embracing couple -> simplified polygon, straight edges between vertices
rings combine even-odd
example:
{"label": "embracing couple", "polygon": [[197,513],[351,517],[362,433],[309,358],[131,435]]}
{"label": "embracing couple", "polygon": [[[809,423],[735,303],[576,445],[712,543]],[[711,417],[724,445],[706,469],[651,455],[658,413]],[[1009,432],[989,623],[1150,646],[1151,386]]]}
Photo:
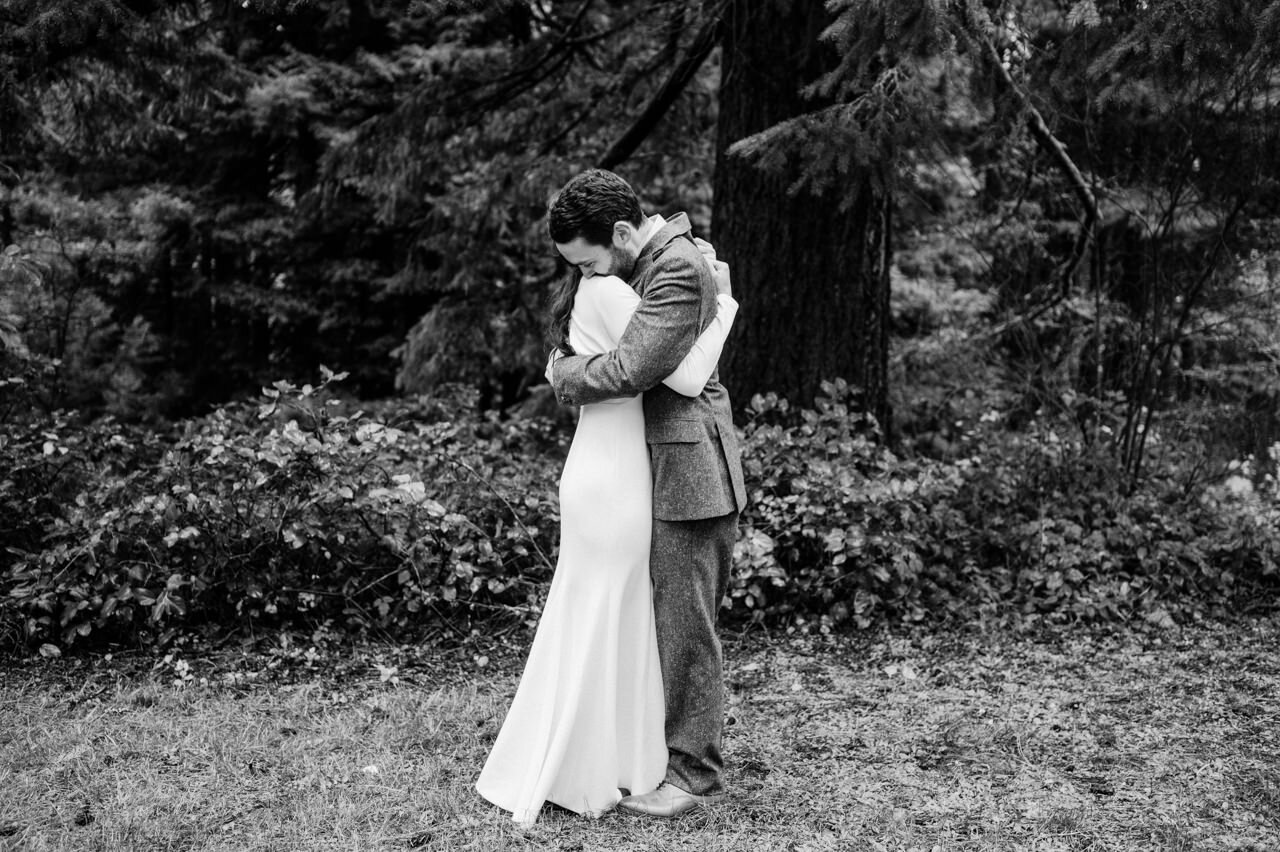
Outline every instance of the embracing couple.
{"label": "embracing couple", "polygon": [[687,216],[645,216],[631,186],[609,171],[589,170],[567,183],[549,208],[550,239],[573,270],[552,305],[550,323],[555,345],[546,372],[561,403],[582,406],[560,483],[561,533],[558,563],[517,692],[476,786],[480,793],[525,825],[534,823],[546,802],[595,817],[613,808],[667,818],[722,799],[723,656],[714,625],[727,588],[737,520],[746,498],[728,394],[717,379],[716,364],[738,307],[729,293],[729,272],[709,244],[692,237]]}

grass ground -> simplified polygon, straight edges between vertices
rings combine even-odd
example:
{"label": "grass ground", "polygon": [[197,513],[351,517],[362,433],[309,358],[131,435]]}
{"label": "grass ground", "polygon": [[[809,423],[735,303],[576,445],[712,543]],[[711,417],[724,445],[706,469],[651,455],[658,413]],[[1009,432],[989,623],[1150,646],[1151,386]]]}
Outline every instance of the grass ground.
{"label": "grass ground", "polygon": [[390,646],[307,652],[278,646],[243,656],[177,651],[166,660],[38,660],[9,665],[0,688],[0,849],[45,850],[684,850],[1001,850],[1280,850],[1280,618],[1152,633],[932,634],[825,639],[741,638],[728,643],[729,725],[725,734],[730,802],[669,822],[612,814],[595,821],[558,811],[523,833],[470,788],[514,689],[520,662],[518,650],[460,648],[446,653]]}

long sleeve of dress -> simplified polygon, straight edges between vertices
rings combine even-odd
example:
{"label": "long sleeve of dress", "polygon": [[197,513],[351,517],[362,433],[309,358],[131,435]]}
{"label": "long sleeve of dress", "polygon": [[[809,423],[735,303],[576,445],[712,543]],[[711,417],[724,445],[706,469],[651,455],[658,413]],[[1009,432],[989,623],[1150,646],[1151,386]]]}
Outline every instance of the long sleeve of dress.
{"label": "long sleeve of dress", "polygon": [[[738,309],[738,303],[730,296],[720,293],[717,297],[717,313],[713,320],[694,342],[692,348],[670,374],[661,383],[684,396],[695,397],[699,395],[714,372]],[[618,278],[612,278],[590,282],[602,289],[596,302],[610,342],[616,347],[641,301],[640,296]]]}

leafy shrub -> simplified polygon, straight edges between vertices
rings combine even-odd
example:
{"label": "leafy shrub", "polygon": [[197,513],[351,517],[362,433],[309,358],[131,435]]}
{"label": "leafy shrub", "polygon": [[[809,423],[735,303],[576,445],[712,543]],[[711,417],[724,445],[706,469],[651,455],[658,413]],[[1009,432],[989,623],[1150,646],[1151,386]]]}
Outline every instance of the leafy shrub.
{"label": "leafy shrub", "polygon": [[[180,619],[267,622],[299,618],[340,617],[355,628],[401,629],[459,611],[536,602],[548,572],[555,532],[559,440],[545,423],[508,426],[466,410],[467,398],[455,400],[454,420],[430,420],[430,412],[406,410],[398,426],[376,421],[361,412],[339,415],[340,401],[325,398],[328,384],[343,377],[327,372],[318,387],[277,382],[262,406],[230,405],[197,422],[169,446],[139,446],[139,440],[102,423],[68,439],[48,430],[6,440],[0,448],[14,473],[0,487],[0,499],[44,530],[14,529],[4,578],[5,608],[20,615],[22,633],[30,639],[74,640],[152,630]],[[125,455],[153,456],[155,463],[133,466],[102,456],[103,445]]]}
{"label": "leafy shrub", "polygon": [[[935,506],[932,497],[956,487],[957,471],[902,462],[885,447],[875,419],[859,411],[855,391],[842,381],[826,382],[814,409],[792,413],[786,402],[771,395],[752,399],[745,437],[744,461],[752,502],[743,517],[743,535],[738,544],[730,612],[749,611],[753,620],[775,620],[777,616],[817,615],[828,625],[851,621],[864,628],[890,610],[912,621],[924,620],[934,597],[945,596],[941,575],[930,581],[941,561],[959,554],[936,515],[945,516],[945,507]],[[969,567],[960,559],[943,567],[943,575],[957,575]]]}
{"label": "leafy shrub", "polygon": [[926,282],[913,278],[906,278],[895,270],[893,274],[890,303],[892,328],[895,334],[902,336],[916,336],[934,332],[947,327],[964,329],[973,325],[990,310],[992,300],[990,295],[974,289],[958,288],[946,281]]}
{"label": "leafy shrub", "polygon": [[995,419],[969,437],[989,447],[980,457],[980,473],[967,484],[965,514],[979,525],[981,564],[1006,566],[1002,596],[1024,613],[1053,614],[1060,618],[1121,620],[1139,616],[1163,624],[1248,599],[1254,592],[1277,589],[1280,528],[1261,520],[1280,507],[1275,501],[1257,501],[1252,507],[1220,498],[1217,489],[1204,487],[1203,449],[1188,441],[1162,448],[1141,478],[1123,464],[1116,431],[1104,425],[1124,406],[1123,400],[1093,401],[1103,425],[1091,434],[1080,432],[1073,421],[1036,420],[1022,432],[1004,430]]}
{"label": "leafy shrub", "polygon": [[1085,442],[1075,421],[1035,421],[1024,431],[1009,430],[998,415],[981,418],[962,435],[956,461],[900,460],[883,446],[876,424],[859,411],[855,392],[842,382],[833,382],[812,411],[790,412],[785,402],[768,396],[753,399],[744,455],[753,501],[744,516],[729,613],[757,621],[788,619],[827,629],[847,622],[863,628],[884,617],[914,622],[930,619],[971,620],[1006,616],[1068,620],[1124,620],[1137,617],[1164,624],[1280,587],[1280,495],[1274,490],[1239,492],[1194,487],[1195,448],[1163,456],[1163,465],[1134,485],[1110,442]]}
{"label": "leafy shrub", "polygon": [[[263,404],[232,404],[167,436],[106,420],[79,426],[59,415],[0,437],[0,635],[11,641],[74,641],[153,637],[180,623],[259,625],[308,622],[393,632],[512,614],[530,620],[549,580],[558,529],[556,485],[568,435],[541,418],[503,421],[479,413],[475,392],[457,387],[430,400],[383,404],[369,414],[331,397],[328,371],[317,387],[275,383]],[[1273,478],[1258,479],[1242,468],[1229,483],[1208,487],[1195,473],[1195,447],[1168,452],[1135,484],[1101,428],[1085,434],[1074,420],[1042,417],[1014,430],[995,412],[960,426],[952,461],[899,458],[886,447],[876,422],[861,412],[856,389],[835,380],[811,409],[797,410],[773,395],[753,399],[742,445],[751,504],[743,515],[726,615],[730,621],[825,630],[868,627],[876,623],[1013,619],[1169,621],[1193,617],[1280,588],[1280,496]]]}

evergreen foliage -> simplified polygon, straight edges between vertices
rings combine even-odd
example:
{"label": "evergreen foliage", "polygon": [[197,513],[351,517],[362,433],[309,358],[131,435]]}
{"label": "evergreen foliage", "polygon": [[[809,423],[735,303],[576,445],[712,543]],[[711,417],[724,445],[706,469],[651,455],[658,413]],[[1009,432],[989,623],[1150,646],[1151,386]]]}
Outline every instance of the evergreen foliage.
{"label": "evergreen foliage", "polygon": [[[34,1],[7,6],[1,32],[7,49],[0,75],[9,116],[0,143],[5,175],[2,239],[44,259],[35,234],[50,232],[78,263],[86,236],[120,268],[110,279],[81,282],[125,327],[137,320],[148,325],[159,347],[147,379],[164,415],[185,414],[252,388],[273,374],[305,372],[324,359],[351,363],[355,391],[366,396],[430,388],[440,378],[485,383],[494,404],[511,404],[539,377],[541,301],[556,271],[540,224],[548,197],[593,148],[601,153],[626,127],[628,111],[659,86],[664,64],[681,52],[699,13],[671,0],[640,4],[593,2],[476,4],[384,2],[85,4]],[[709,169],[677,141],[653,147],[635,182],[652,188],[651,204],[706,205],[706,187],[682,175]],[[669,120],[707,126],[703,101],[675,109]],[[101,208],[91,236],[73,209],[83,198]]]}
{"label": "evergreen foliage", "polygon": [[[1278,553],[1275,476],[1280,435],[1280,253],[1279,0],[1088,0],[1000,5],[913,0],[770,0],[769,5],[671,0],[522,0],[488,4],[447,0],[13,0],[0,6],[0,591],[7,639],[80,641],[149,634],[210,618],[253,624],[331,618],[361,629],[409,629],[435,607],[523,615],[538,599],[554,551],[554,484],[563,437],[545,422],[498,416],[542,380],[542,300],[559,271],[541,222],[549,196],[573,172],[630,149],[654,103],[670,110],[621,167],[652,211],[686,210],[704,235],[712,218],[711,181],[745,165],[770,178],[739,194],[735,281],[747,283],[737,342],[757,315],[785,324],[812,292],[826,325],[887,364],[890,381],[857,390],[820,368],[804,378],[816,392],[787,406],[749,369],[736,385],[754,501],[745,518],[730,612],[746,621],[857,626],[934,618],[1179,619],[1274,592]],[[747,33],[742,55],[703,57],[727,8],[827,14],[800,108],[739,142],[720,115],[721,67],[769,71],[753,49],[783,42],[778,32]],[[849,270],[802,255],[863,242],[893,250],[893,266],[864,264],[891,282],[893,346],[847,323]],[[405,394],[401,403],[325,407],[281,377],[309,376],[320,362],[349,365],[346,395],[366,399]],[[822,342],[761,324],[751,342],[759,363],[816,364]],[[794,251],[776,269],[753,268],[749,247],[785,237]],[[249,397],[265,384],[297,409],[259,421]],[[854,226],[831,237],[824,220],[850,214]]]}

